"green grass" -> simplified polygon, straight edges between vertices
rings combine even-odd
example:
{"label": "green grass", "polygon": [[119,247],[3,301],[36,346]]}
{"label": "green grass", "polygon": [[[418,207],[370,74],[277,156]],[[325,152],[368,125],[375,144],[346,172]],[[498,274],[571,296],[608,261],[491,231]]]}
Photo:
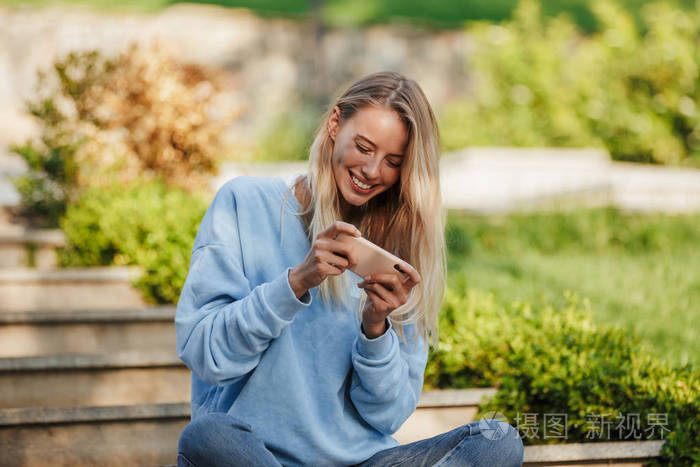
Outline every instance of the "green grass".
{"label": "green grass", "polygon": [[[700,281],[700,250],[695,247],[697,239],[692,234],[700,235],[700,216],[626,216],[614,210],[585,210],[575,213],[517,215],[504,217],[477,217],[450,213],[452,228],[450,252],[450,277],[466,276],[469,287],[490,292],[506,302],[523,300],[535,303],[548,302],[560,307],[565,304],[564,292],[569,289],[589,299],[596,322],[616,324],[642,337],[648,349],[674,365],[700,365]],[[619,242],[620,235],[609,235],[620,231],[628,232],[625,241]],[[640,248],[639,238],[647,239],[647,245]]]}
{"label": "green grass", "polygon": [[[420,0],[331,0],[325,2],[322,15],[329,26],[360,26],[372,24],[392,22],[408,22],[438,29],[450,29],[462,27],[465,22],[477,20],[498,21],[509,18],[518,0],[442,0],[438,2],[428,2]],[[105,0],[0,0],[0,4],[11,5],[18,5],[22,4],[40,6],[61,4],[72,5],[88,5],[96,8],[114,11],[129,11],[148,12],[157,11],[175,3],[183,3],[177,0],[129,0],[125,1]],[[191,0],[187,3],[213,4],[229,7],[239,7],[248,8],[263,16],[286,17],[302,19],[309,15],[311,2],[298,0],[225,0],[211,1]],[[598,27],[586,0],[561,0],[554,2],[542,2],[542,8],[545,14],[552,16],[562,13],[570,14],[581,27],[588,31],[594,31]],[[636,15],[647,0],[621,0],[621,3]],[[694,0],[679,0],[675,2],[686,9],[694,8]]]}

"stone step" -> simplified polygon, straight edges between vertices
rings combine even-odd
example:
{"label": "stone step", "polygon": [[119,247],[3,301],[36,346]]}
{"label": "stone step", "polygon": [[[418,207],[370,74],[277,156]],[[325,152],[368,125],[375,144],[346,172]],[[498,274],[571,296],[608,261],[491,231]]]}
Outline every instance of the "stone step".
{"label": "stone step", "polygon": [[61,354],[112,354],[126,349],[136,352],[166,352],[176,350],[174,318],[176,306],[161,306],[157,307],[117,310],[53,311],[0,312],[0,357],[22,357]]}
{"label": "stone step", "polygon": [[130,284],[142,273],[140,267],[99,267],[58,269],[45,271],[27,268],[0,269],[0,312],[37,311],[100,310],[109,310],[135,308],[146,306],[139,291]]}
{"label": "stone step", "polygon": [[[115,465],[171,465],[176,463],[176,447],[180,432],[189,421],[190,403],[161,403],[95,407],[13,408],[0,409],[0,448],[7,458],[19,460],[7,466],[56,465],[108,466]],[[422,439],[433,436],[473,420],[477,404],[495,393],[494,387],[457,390],[423,391],[418,408],[394,436],[403,444],[411,442],[412,438]]]}
{"label": "stone step", "polygon": [[7,467],[72,466],[98,466],[103,467],[132,465],[145,466],[171,465],[176,463],[177,441],[182,430],[189,420],[189,403],[171,403],[100,407],[34,408],[0,409],[0,451],[2,455],[2,465]]}
{"label": "stone step", "polygon": [[[175,465],[176,459],[177,441],[182,430],[189,420],[190,403],[167,403],[101,407],[26,408],[0,409],[0,449],[3,453],[3,466],[79,465],[84,466],[139,465]],[[658,456],[664,440],[641,441],[573,443],[551,445],[525,446],[524,466],[554,465],[582,466],[607,465],[643,466],[646,461]],[[493,388],[461,390],[424,391],[417,409],[397,434],[409,423],[418,422],[424,411],[431,408],[458,409],[462,403],[468,406],[493,392]],[[421,440],[448,431],[427,426],[421,433]],[[461,420],[460,425],[474,420],[468,418]],[[404,445],[408,441],[398,441]]]}
{"label": "stone step", "polygon": [[658,457],[665,441],[661,440],[647,440],[641,441],[592,442],[588,443],[572,443],[525,446],[523,466],[583,466],[587,467],[596,466],[601,467],[611,465],[630,467],[641,467],[645,465],[653,458]]}
{"label": "stone step", "polygon": [[22,226],[6,224],[0,228],[0,268],[32,267],[43,270],[48,270],[57,266],[56,248],[65,246],[66,242],[64,233],[58,229],[30,229]]}
{"label": "stone step", "polygon": [[190,400],[190,370],[178,359],[174,348],[172,352],[131,352],[97,355],[59,355],[36,357],[0,358],[0,408],[87,406],[101,406],[135,404],[186,402]]}
{"label": "stone step", "polygon": [[486,401],[498,391],[494,388],[472,388],[470,389],[423,391],[416,410],[406,421],[393,436],[397,439],[400,444],[406,444],[449,431],[464,424],[474,420],[480,404]]}

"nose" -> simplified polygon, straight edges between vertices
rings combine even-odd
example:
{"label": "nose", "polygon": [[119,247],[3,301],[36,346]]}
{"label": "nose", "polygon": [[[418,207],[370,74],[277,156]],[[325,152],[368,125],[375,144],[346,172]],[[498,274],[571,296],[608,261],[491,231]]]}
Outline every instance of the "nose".
{"label": "nose", "polygon": [[379,165],[380,165],[382,159],[378,157],[374,158],[368,157],[364,165],[361,170],[364,177],[369,183],[373,184],[377,182],[379,177],[380,169]]}

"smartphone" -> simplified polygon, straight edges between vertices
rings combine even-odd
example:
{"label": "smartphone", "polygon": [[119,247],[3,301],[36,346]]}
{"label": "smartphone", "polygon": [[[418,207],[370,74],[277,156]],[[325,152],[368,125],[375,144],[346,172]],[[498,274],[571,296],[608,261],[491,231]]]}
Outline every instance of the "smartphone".
{"label": "smartphone", "polygon": [[378,273],[399,273],[404,280],[409,276],[407,271],[411,270],[415,271],[415,268],[405,261],[366,239],[362,237],[357,237],[344,233],[340,233],[336,238],[336,240],[353,245],[354,250],[358,256],[358,263],[348,269],[362,277]]}

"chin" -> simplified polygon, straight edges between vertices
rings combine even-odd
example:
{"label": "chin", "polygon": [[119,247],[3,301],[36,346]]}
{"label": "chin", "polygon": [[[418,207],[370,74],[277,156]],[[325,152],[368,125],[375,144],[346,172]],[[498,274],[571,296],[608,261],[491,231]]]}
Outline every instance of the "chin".
{"label": "chin", "polygon": [[351,205],[356,207],[360,207],[370,200],[373,196],[369,196],[361,198],[358,198],[356,194],[355,196],[354,193],[351,198],[344,196],[344,198],[345,202]]}

